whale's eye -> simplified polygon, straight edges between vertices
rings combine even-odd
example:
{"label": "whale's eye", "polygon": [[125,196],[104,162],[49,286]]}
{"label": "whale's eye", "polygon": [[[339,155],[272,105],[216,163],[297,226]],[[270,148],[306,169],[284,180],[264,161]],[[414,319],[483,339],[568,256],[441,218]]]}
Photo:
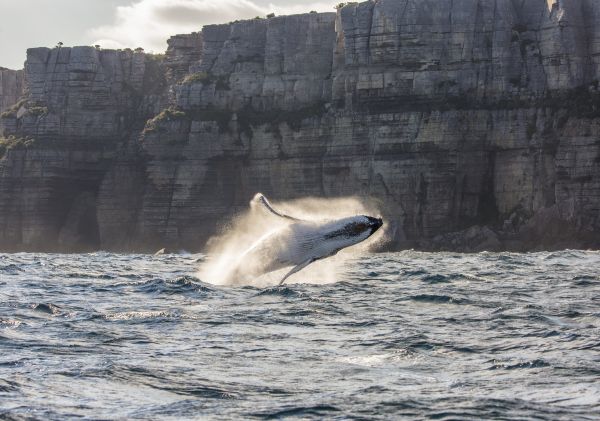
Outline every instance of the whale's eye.
{"label": "whale's eye", "polygon": [[369,229],[369,224],[365,223],[348,223],[340,229],[336,231],[331,232],[325,235],[325,238],[328,239],[343,237],[352,237],[361,235]]}
{"label": "whale's eye", "polygon": [[350,232],[354,235],[359,235],[363,233],[368,227],[367,224],[363,223],[353,223],[350,228]]}

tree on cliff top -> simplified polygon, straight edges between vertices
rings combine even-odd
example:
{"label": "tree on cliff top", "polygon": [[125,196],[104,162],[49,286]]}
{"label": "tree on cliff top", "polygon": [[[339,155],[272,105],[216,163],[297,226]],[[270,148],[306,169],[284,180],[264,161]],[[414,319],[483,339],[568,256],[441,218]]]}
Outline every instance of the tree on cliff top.
{"label": "tree on cliff top", "polygon": [[358,3],[356,2],[345,2],[347,3],[342,2],[333,7],[337,10],[341,9],[346,6],[352,5],[356,5]]}

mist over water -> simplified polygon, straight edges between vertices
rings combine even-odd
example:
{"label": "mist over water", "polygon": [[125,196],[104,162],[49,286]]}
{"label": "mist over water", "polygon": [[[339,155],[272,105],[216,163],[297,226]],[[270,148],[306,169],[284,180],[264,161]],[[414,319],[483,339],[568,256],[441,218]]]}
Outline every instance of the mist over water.
{"label": "mist over water", "polygon": [[575,251],[533,254],[483,253],[474,255],[408,252],[364,255],[346,261],[344,274],[333,284],[318,284],[320,280],[301,273],[292,284],[277,288],[212,285],[194,276],[204,257],[200,255],[118,255],[103,253],[80,255],[20,254],[0,255],[0,418],[59,420],[80,417],[107,419],[213,419],[396,419],[535,419],[550,420],[597,419],[600,412],[600,253]]}
{"label": "mist over water", "polygon": [[[238,215],[221,229],[221,233],[210,240],[208,244],[207,252],[210,257],[200,266],[197,276],[207,282],[219,285],[232,283],[259,286],[277,285],[291,267],[272,272],[259,277],[244,277],[244,269],[250,274],[252,267],[244,268],[243,261],[244,252],[259,244],[270,236],[289,225],[290,221],[272,214],[259,203],[256,197],[249,203],[248,210]],[[356,197],[345,197],[341,198],[307,198],[271,203],[277,210],[287,215],[306,221],[323,221],[334,220],[357,215],[379,216],[380,212],[374,202],[367,202]],[[334,256],[316,262],[286,280],[286,283],[305,282],[322,284],[334,282],[342,277],[348,260],[359,256],[385,238],[385,226],[366,241],[341,251]],[[240,276],[235,279],[231,279],[232,272],[240,268]]]}

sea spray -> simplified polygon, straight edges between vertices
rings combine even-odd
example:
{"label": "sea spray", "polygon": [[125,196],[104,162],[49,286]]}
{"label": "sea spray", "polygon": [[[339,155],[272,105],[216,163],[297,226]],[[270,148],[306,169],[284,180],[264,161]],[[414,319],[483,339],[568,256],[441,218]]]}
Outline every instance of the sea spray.
{"label": "sea spray", "polygon": [[[222,285],[231,283],[264,286],[276,284],[290,268],[279,270],[256,277],[236,277],[232,280],[233,271],[240,272],[245,270],[240,264],[245,254],[271,236],[288,226],[290,221],[268,212],[256,199],[262,195],[257,194],[247,210],[237,215],[225,225],[219,234],[208,241],[206,253],[210,256],[199,268],[198,277],[206,282]],[[354,215],[380,215],[375,204],[357,197],[323,198],[308,197],[289,201],[275,202],[274,206],[285,214],[307,221],[320,221],[335,220]],[[378,242],[385,236],[385,232],[378,232],[368,241],[341,251],[334,256],[318,261],[301,271],[302,275],[295,274],[287,282],[301,281],[305,283],[331,283],[343,278],[345,265],[348,260],[368,251],[369,247]],[[246,273],[252,273],[252,268],[248,267]]]}

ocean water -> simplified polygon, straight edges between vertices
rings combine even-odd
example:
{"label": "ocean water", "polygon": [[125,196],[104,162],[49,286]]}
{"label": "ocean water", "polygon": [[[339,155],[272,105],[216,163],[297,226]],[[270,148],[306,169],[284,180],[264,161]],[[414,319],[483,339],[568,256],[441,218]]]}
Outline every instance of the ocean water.
{"label": "ocean water", "polygon": [[600,418],[600,252],[571,251],[527,254],[460,254],[408,252],[367,255],[352,260],[336,283],[322,284],[298,274],[297,283],[280,287],[214,286],[195,277],[202,255],[121,255],[102,253],[80,255],[0,254],[0,418],[17,419],[439,419],[482,419],[591,420]]}

